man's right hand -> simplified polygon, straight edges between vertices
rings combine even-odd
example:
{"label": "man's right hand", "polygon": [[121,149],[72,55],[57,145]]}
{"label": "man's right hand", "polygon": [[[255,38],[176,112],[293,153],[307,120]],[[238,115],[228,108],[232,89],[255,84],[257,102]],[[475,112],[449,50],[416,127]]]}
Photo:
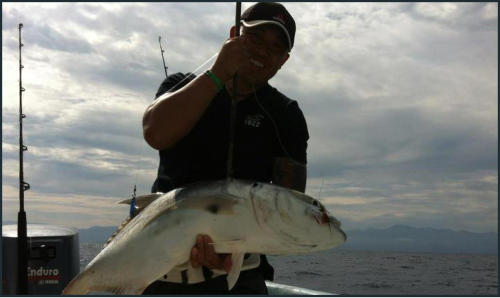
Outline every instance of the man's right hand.
{"label": "man's right hand", "polygon": [[221,49],[213,66],[211,67],[211,71],[224,83],[231,79],[241,68],[250,64],[249,55],[246,44],[245,38],[239,37],[232,37],[226,40]]}

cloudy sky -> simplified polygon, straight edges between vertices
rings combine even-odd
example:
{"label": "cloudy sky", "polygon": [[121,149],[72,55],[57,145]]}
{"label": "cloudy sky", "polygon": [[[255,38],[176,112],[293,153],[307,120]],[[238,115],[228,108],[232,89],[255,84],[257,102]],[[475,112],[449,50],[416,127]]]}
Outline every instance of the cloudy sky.
{"label": "cloudy sky", "polygon": [[[347,229],[384,228],[396,224],[486,232],[498,231],[498,3],[286,3],[297,24],[296,42],[290,59],[271,83],[289,97],[298,100],[307,120],[310,134],[307,193],[320,198]],[[18,24],[23,22],[23,84],[26,89],[23,103],[25,144],[30,148],[25,154],[25,177],[32,187],[26,194],[26,209],[29,222],[70,225],[80,228],[116,225],[127,215],[127,207],[115,204],[119,200],[129,197],[135,183],[139,194],[148,193],[155,176],[158,160],[157,153],[143,141],[141,123],[142,115],[165,75],[157,39],[161,34],[169,73],[193,71],[203,64],[198,73],[209,67],[234,22],[234,2],[221,3],[2,3],[2,220],[15,220],[18,207]],[[243,3],[244,10],[252,3]]]}

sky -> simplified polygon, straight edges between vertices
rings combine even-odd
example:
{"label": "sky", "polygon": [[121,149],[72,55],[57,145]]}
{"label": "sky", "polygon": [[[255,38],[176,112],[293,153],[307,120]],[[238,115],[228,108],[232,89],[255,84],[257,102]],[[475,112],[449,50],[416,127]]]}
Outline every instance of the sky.
{"label": "sky", "polygon": [[[498,232],[498,3],[332,3],[294,2],[284,4],[296,20],[297,31],[291,57],[270,84],[299,103],[307,121],[309,132],[307,193],[321,200],[342,223],[345,230],[383,228],[398,224],[478,232]],[[23,120],[24,143],[29,147],[24,156],[25,179],[32,187],[24,194],[28,222],[73,226],[81,229],[96,226],[117,226],[127,215],[128,207],[116,203],[130,196],[136,183],[138,195],[149,193],[157,171],[158,153],[146,144],[142,135],[142,115],[165,76],[158,41],[161,35],[168,72],[202,72],[212,64],[234,21],[235,3],[2,3],[2,221],[16,221],[18,208],[19,142],[18,24],[23,22],[23,112],[28,116]],[[253,4],[244,2],[243,10]]]}

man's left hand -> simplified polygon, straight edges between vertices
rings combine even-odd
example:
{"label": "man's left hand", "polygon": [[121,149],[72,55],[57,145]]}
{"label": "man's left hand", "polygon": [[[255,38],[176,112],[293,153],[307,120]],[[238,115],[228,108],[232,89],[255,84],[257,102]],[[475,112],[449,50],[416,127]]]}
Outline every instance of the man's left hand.
{"label": "man's left hand", "polygon": [[210,269],[217,269],[224,270],[229,273],[232,265],[231,260],[231,254],[217,254],[214,249],[213,245],[210,244],[213,242],[209,235],[197,235],[196,242],[195,246],[191,250],[190,258],[191,264],[193,268],[197,268],[201,266],[204,266]]}

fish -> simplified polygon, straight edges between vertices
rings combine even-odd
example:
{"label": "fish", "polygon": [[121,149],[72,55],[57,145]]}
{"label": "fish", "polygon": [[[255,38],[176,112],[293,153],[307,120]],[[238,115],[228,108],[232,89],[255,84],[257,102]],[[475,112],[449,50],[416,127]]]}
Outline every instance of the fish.
{"label": "fish", "polygon": [[[329,213],[321,202],[303,193],[273,184],[231,178],[222,180],[199,182],[175,189],[169,192],[136,197],[136,207],[141,211],[119,229],[105,247],[87,266],[83,271],[70,281],[63,291],[63,295],[83,295],[93,292],[109,292],[119,295],[139,295],[152,283],[177,266],[189,262],[190,252],[195,243],[197,234],[205,234],[211,237],[214,250],[218,253],[231,253],[232,268],[227,275],[228,290],[232,288],[238,279],[245,253],[255,253],[271,255],[285,255],[304,254],[333,248],[345,242],[347,238],[339,220]],[[121,203],[131,203],[129,199]]]}

